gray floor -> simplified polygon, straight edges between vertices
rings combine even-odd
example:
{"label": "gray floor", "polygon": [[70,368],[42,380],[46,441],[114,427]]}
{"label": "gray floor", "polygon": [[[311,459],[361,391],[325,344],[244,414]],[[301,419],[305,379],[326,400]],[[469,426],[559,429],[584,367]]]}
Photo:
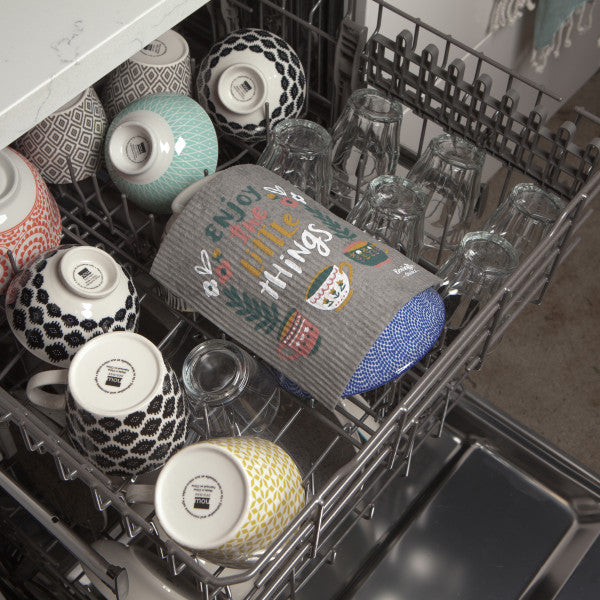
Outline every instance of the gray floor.
{"label": "gray floor", "polygon": [[[484,398],[551,442],[600,475],[600,289],[599,266],[600,194],[593,199],[591,206],[595,211],[579,231],[580,242],[560,268],[541,306],[529,305],[516,319],[497,348],[486,360],[481,371],[471,378],[471,388]],[[565,104],[552,119],[553,126],[573,117],[572,106],[582,106],[595,115],[600,115],[600,71]],[[584,140],[600,136],[600,126],[597,132],[585,131]]]}

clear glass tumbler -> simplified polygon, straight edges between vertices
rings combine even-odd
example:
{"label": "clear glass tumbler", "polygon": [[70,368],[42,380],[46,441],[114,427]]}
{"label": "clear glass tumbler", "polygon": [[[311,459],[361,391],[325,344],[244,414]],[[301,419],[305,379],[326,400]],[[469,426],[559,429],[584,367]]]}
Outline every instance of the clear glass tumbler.
{"label": "clear glass tumbler", "polygon": [[522,183],[515,186],[506,198],[484,224],[483,229],[498,234],[510,242],[517,251],[521,261],[530,254],[533,250],[548,234],[557,219],[566,207],[566,203],[557,196],[543,190],[533,183]]}
{"label": "clear glass tumbler", "polygon": [[270,133],[266,147],[258,160],[258,164],[278,174],[307,194],[308,196],[326,206],[330,204],[329,196],[331,183],[331,137],[327,130],[315,122],[303,119],[285,119],[274,126]]}
{"label": "clear glass tumbler", "polygon": [[399,251],[412,260],[416,262],[423,244],[424,226],[424,214],[426,203],[426,193],[414,183],[395,175],[382,175],[371,181],[362,197],[347,216],[347,221]]}
{"label": "clear glass tumbler", "polygon": [[516,269],[519,262],[518,253],[508,241],[496,234],[483,231],[467,233],[463,238],[459,246],[440,268],[436,274],[443,280],[437,289],[444,301],[446,312],[446,324],[441,345],[449,345],[478,312],[479,308],[485,305]]}
{"label": "clear glass tumbler", "polygon": [[211,339],[198,345],[189,352],[183,364],[182,375],[183,386],[189,402],[191,415],[191,427],[203,438],[250,435],[257,436],[268,436],[268,429],[277,414],[280,402],[280,389],[272,373],[269,368],[233,342],[221,339]]}
{"label": "clear glass tumbler", "polygon": [[400,134],[403,108],[399,101],[388,98],[378,90],[365,88],[354,91],[349,98],[340,116],[332,128],[332,174],[331,199],[334,204],[346,210],[352,209],[370,182],[379,175],[394,174],[398,162],[400,147]]}
{"label": "clear glass tumbler", "polygon": [[423,188],[427,194],[427,206],[425,212],[425,231],[424,244],[427,251],[424,257],[435,265],[440,265],[460,243],[463,236],[470,229],[476,203],[479,196],[481,175],[486,153],[467,141],[449,134],[442,134],[431,140],[426,149],[405,177]]}

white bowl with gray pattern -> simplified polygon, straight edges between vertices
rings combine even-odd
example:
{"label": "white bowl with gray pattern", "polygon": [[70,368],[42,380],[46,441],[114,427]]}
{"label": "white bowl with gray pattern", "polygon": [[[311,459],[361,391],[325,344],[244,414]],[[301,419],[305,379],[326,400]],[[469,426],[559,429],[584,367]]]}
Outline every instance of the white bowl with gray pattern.
{"label": "white bowl with gray pattern", "polygon": [[44,180],[50,184],[61,184],[81,181],[94,175],[101,166],[103,143],[109,123],[104,109],[94,88],[89,87],[17,139],[15,143],[16,149],[32,163],[40,172]]}

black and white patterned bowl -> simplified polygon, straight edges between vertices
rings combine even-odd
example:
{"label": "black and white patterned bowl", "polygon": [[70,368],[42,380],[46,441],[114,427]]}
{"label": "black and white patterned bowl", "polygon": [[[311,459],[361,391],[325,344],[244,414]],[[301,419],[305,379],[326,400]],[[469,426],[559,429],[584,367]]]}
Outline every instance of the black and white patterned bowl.
{"label": "black and white patterned bowl", "polygon": [[124,268],[103,250],[90,246],[62,246],[57,249],[44,252],[28,264],[13,278],[6,294],[6,310],[8,323],[12,331],[21,344],[36,356],[53,365],[67,367],[75,354],[88,340],[106,332],[136,329],[139,315],[139,299],[131,277]]}
{"label": "black and white patterned bowl", "polygon": [[269,118],[271,126],[286,118],[299,116],[304,106],[306,94],[306,81],[304,69],[298,56],[292,47],[280,37],[265,30],[249,28],[233,32],[212,47],[201,63],[196,81],[197,98],[221,131],[249,142],[260,141],[266,137],[266,125],[265,102],[269,103]]}
{"label": "black and white patterned bowl", "polygon": [[136,333],[119,331],[106,334],[89,341],[74,358],[68,370],[68,389],[66,407],[67,432],[74,447],[94,465],[107,475],[133,477],[159,468],[184,445],[187,433],[188,421],[187,405],[176,375],[171,367],[164,360],[158,348],[148,339]]}

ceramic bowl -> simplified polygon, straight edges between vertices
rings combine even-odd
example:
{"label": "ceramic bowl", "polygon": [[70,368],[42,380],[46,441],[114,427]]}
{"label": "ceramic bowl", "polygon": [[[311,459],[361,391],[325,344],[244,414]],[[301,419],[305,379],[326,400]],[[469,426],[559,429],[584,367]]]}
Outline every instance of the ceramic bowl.
{"label": "ceramic bowl", "polygon": [[21,344],[40,359],[57,366],[67,367],[75,354],[87,341],[101,334],[112,331],[136,330],[139,311],[139,299],[130,275],[106,251],[90,246],[65,246],[42,254],[32,261],[13,278],[6,294],[6,309],[8,324]]}
{"label": "ceramic bowl", "polygon": [[[415,296],[399,310],[377,339],[360,363],[343,392],[343,396],[361,394],[381,386],[402,374],[419,361],[431,348],[442,332],[445,320],[445,310],[443,301],[437,291],[429,288]],[[300,397],[309,397],[308,393],[279,372],[278,379],[281,386],[288,391]]]}
{"label": "ceramic bowl", "polygon": [[62,226],[59,208],[42,177],[34,166],[17,152],[8,147],[0,151],[0,294],[4,294],[14,273],[12,264],[9,258],[9,250],[12,254],[17,270],[21,268],[40,253],[59,246],[62,234]]}
{"label": "ceramic bowl", "polygon": [[105,156],[109,175],[117,187],[133,202],[145,210],[157,213],[167,214],[171,212],[171,203],[176,196],[189,185],[215,170],[218,158],[218,142],[215,130],[210,118],[201,106],[191,98],[180,94],[157,94],[141,98],[130,104],[115,117],[110,126],[105,140]]}
{"label": "ceramic bowl", "polygon": [[304,106],[306,91],[306,80],[303,67],[297,54],[287,42],[276,35],[262,29],[242,29],[232,33],[212,47],[201,63],[196,81],[197,100],[204,106],[219,129],[226,133],[248,141],[260,141],[266,137],[266,127],[265,102],[269,104],[270,125],[274,125],[282,119],[299,116]]}
{"label": "ceramic bowl", "polygon": [[[16,141],[15,146],[40,172],[45,181],[51,184],[60,184],[83,180],[95,174],[101,165],[103,141],[108,127],[108,120],[101,102],[94,89],[90,87],[35,126]],[[67,161],[70,157],[73,172],[70,171]]]}
{"label": "ceramic bowl", "polygon": [[101,91],[101,99],[110,121],[123,109],[132,102],[142,97],[158,93],[174,93],[192,96],[192,76],[189,46],[185,38],[174,30],[169,30],[147,45],[107,75]]}

